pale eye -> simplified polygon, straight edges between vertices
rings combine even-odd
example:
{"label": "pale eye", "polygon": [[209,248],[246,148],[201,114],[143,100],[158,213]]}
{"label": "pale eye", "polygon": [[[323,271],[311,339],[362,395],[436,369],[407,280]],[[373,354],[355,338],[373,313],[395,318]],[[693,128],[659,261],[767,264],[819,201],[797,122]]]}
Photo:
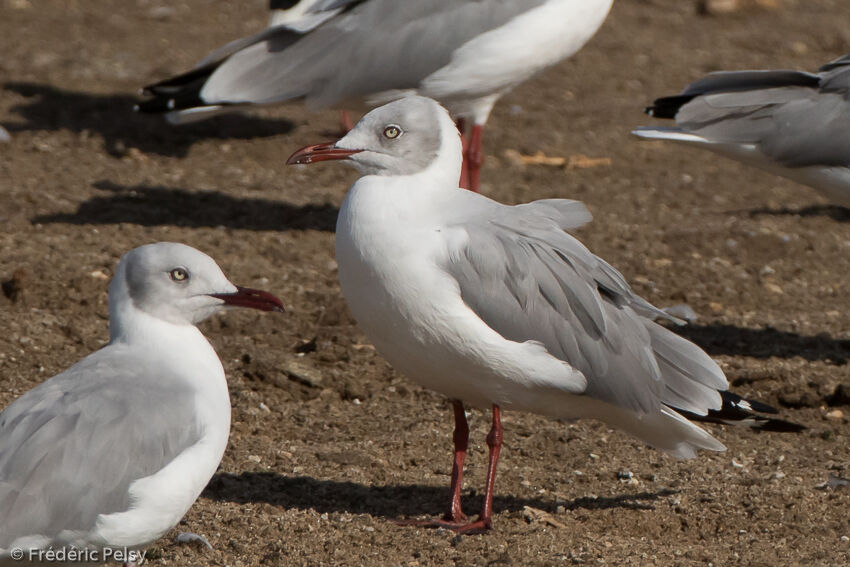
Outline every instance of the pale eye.
{"label": "pale eye", "polygon": [[186,282],[189,278],[189,273],[187,269],[180,267],[172,269],[169,273],[169,276],[173,281],[178,282]]}
{"label": "pale eye", "polygon": [[393,139],[397,138],[402,135],[403,131],[399,126],[392,124],[385,127],[383,131],[384,136],[389,139]]}

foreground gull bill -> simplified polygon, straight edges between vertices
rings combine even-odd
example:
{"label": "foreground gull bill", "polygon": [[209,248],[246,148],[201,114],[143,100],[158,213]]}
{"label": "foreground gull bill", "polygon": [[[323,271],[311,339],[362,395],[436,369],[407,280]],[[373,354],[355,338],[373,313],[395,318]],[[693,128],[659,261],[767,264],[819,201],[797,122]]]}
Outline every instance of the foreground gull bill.
{"label": "foreground gull bill", "polygon": [[681,94],[658,99],[645,111],[653,117],[675,119],[677,127],[640,127],[632,133],[646,139],[674,141],[706,149],[755,166],[814,188],[837,205],[850,207],[850,54],[821,67],[817,73],[786,70],[715,72],[689,85]]}
{"label": "foreground gull bill", "polygon": [[[581,203],[558,198],[509,207],[456,186],[461,159],[461,140],[449,116],[434,100],[411,96],[371,111],[339,142],[306,147],[291,155],[288,164],[344,159],[363,174],[350,189],[342,205],[336,229],[336,254],[342,291],[358,323],[389,362],[408,377],[453,399],[455,424],[451,506],[443,519],[422,523],[467,532],[491,528],[492,495],[502,435],[500,409],[513,409],[566,418],[595,418],[614,426],[668,453],[683,458],[694,457],[697,449],[724,450],[723,445],[683,416],[722,421],[744,420],[764,429],[798,430],[796,425],[755,415],[752,409],[773,410],[726,392],[728,384],[720,368],[700,348],[652,321],[653,317],[671,318],[633,293],[621,275],[564,231],[590,222],[590,215]],[[492,428],[487,438],[490,454],[484,507],[477,521],[469,522],[461,509],[460,492],[468,433],[463,403],[493,410]]]}
{"label": "foreground gull bill", "polygon": [[110,344],[21,396],[0,414],[0,565],[55,563],[62,557],[71,563],[110,560],[129,562],[143,558],[142,549],[177,524],[203,490],[220,462],[229,436],[231,410],[225,374],[215,351],[195,325],[224,307],[246,307],[267,311],[283,311],[281,301],[266,292],[233,286],[211,257],[187,246],[174,243],[157,243],[136,248],[122,257],[109,288]]}
{"label": "foreground gull bill", "polygon": [[466,150],[463,186],[476,190],[483,155],[481,145],[483,127],[496,101],[504,92],[577,52],[595,33],[606,18],[613,0],[303,0],[282,2],[288,22],[231,43],[211,53],[188,72],[144,88],[141,93],[152,97],[136,106],[141,112],[165,112],[171,122],[181,123],[248,106],[304,99],[309,107],[348,106],[362,100],[371,105],[381,104],[413,92],[440,100],[460,122],[473,124]]}

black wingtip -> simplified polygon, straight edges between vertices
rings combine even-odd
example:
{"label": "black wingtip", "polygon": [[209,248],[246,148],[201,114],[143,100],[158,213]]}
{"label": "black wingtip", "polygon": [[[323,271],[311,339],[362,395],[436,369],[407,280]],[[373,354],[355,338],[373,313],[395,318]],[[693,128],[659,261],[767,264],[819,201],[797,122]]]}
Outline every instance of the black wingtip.
{"label": "black wingtip", "polygon": [[140,96],[150,98],[135,105],[134,110],[141,113],[162,113],[205,106],[210,106],[200,98],[200,93],[205,83],[215,69],[215,65],[205,67],[196,69],[156,83],[142,87],[139,91]]}
{"label": "black wingtip", "polygon": [[644,110],[645,113],[656,118],[669,119],[673,119],[682,107],[693,99],[694,95],[676,95],[656,99],[651,106],[647,106]]}
{"label": "black wingtip", "polygon": [[770,405],[754,400],[747,399],[728,391],[720,392],[722,403],[721,408],[716,410],[709,410],[706,415],[700,415],[681,410],[676,410],[687,418],[693,421],[747,426],[759,431],[795,433],[808,429],[803,425],[781,419],[767,417],[758,414],[777,414],[778,410]]}

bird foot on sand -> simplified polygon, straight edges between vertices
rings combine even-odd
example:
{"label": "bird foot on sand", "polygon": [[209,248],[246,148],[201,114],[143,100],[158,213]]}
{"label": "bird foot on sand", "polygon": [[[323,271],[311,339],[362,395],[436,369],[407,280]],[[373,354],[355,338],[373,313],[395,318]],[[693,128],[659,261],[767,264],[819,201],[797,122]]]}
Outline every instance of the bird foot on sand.
{"label": "bird foot on sand", "polygon": [[193,543],[198,543],[206,547],[212,551],[213,547],[209,542],[205,536],[189,532],[180,532],[176,537],[176,541],[178,544]]}
{"label": "bird foot on sand", "polygon": [[472,535],[475,534],[482,534],[492,529],[492,523],[490,519],[478,519],[471,522],[464,516],[456,520],[441,518],[423,519],[395,519],[391,521],[398,525],[450,530],[458,534]]}

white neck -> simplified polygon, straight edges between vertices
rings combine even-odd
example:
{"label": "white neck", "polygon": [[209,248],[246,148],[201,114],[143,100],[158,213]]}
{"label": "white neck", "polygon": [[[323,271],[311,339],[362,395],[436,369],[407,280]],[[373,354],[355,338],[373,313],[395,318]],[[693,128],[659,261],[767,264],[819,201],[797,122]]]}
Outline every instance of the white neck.
{"label": "white neck", "polygon": [[211,355],[217,358],[211,346],[198,328],[190,324],[175,324],[153,316],[137,308],[131,298],[126,284],[125,267],[120,263],[109,289],[109,322],[110,344],[118,343],[156,349],[164,354],[189,349],[198,349],[206,355]]}

